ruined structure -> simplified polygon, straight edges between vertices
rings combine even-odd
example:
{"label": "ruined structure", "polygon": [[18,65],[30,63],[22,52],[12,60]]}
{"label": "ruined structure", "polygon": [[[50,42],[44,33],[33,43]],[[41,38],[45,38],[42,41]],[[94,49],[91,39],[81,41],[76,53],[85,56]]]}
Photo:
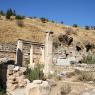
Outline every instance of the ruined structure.
{"label": "ruined structure", "polygon": [[45,47],[45,62],[44,73],[47,77],[52,69],[53,57],[53,50],[52,52],[53,48],[53,38],[52,40],[53,37],[52,36],[53,32],[49,31],[47,31],[46,34]]}
{"label": "ruined structure", "polygon": [[49,31],[47,32],[46,33],[45,45],[42,43],[35,42],[29,41],[25,41],[21,39],[18,40],[16,54],[16,61],[15,63],[20,66],[24,66],[30,64],[28,65],[32,68],[34,68],[34,65],[37,64],[44,64],[45,66],[44,71],[45,69],[45,73],[51,72],[50,71],[52,66],[50,65],[53,63],[52,60],[53,59],[52,55],[52,51],[53,45],[52,47],[53,41],[52,36],[53,32]]}
{"label": "ruined structure", "polygon": [[15,59],[16,55],[16,45],[14,44],[9,44],[1,43],[0,46],[0,62],[4,60],[14,60],[15,61],[16,57]]}
{"label": "ruined structure", "polygon": [[16,64],[20,66],[22,66],[23,54],[23,40],[18,40],[16,53]]}

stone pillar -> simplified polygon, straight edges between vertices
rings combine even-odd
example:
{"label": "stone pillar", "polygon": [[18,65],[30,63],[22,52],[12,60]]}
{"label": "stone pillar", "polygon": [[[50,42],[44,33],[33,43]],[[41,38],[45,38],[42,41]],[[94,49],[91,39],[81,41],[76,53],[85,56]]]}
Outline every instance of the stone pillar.
{"label": "stone pillar", "polygon": [[30,52],[30,68],[34,69],[34,65],[33,58],[33,45],[31,45]]}
{"label": "stone pillar", "polygon": [[44,73],[47,78],[48,76],[52,70],[52,66],[53,60],[52,56],[53,54],[52,55],[53,43],[53,37],[52,36],[53,32],[50,31],[46,32],[46,36],[45,45],[45,60]]}
{"label": "stone pillar", "polygon": [[43,47],[41,47],[41,54],[42,52],[41,59],[41,64],[44,64],[45,58],[45,48]]}
{"label": "stone pillar", "polygon": [[16,65],[22,66],[23,58],[23,40],[18,40],[16,53]]}

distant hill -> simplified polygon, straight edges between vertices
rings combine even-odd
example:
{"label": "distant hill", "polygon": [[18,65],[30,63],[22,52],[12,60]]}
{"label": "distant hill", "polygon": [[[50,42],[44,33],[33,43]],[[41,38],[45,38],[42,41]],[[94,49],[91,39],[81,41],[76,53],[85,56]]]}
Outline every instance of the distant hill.
{"label": "distant hill", "polygon": [[54,32],[54,38],[55,40],[53,41],[57,40],[58,36],[61,34],[65,34],[66,30],[70,30],[72,32],[69,34],[72,38],[73,37],[75,43],[79,43],[83,44],[87,43],[91,43],[95,44],[95,30],[86,30],[79,27],[75,28],[75,27],[64,26],[66,25],[56,23],[49,21],[43,22],[41,19],[37,18],[34,19],[28,18],[23,19],[23,27],[18,26],[17,22],[18,21],[14,19],[8,20],[6,20],[4,16],[1,16],[0,19],[0,43],[16,43],[17,41],[17,39],[31,40],[32,41],[44,42],[45,37],[45,33],[44,33],[45,31],[50,30]]}

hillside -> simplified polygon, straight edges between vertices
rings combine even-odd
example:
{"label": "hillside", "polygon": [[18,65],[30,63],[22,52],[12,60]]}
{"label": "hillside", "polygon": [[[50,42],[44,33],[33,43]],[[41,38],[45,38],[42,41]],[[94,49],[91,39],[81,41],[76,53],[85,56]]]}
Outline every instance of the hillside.
{"label": "hillside", "polygon": [[[37,19],[33,19],[27,18],[23,20],[24,27],[23,25],[23,27],[19,27],[17,24],[17,21],[15,19],[13,20],[0,19],[0,43],[16,43],[17,39],[31,40],[32,41],[44,42],[45,34],[44,32],[47,30],[50,30],[54,32],[54,39],[56,39],[56,37],[59,37],[57,36],[63,33],[64,35],[65,31],[69,28],[68,27],[62,24],[59,24],[48,21],[49,22],[44,23],[39,19],[35,18]],[[78,43],[79,41],[82,44],[89,42],[87,43],[93,43],[94,45],[95,41],[95,30],[87,30],[79,28],[70,27],[70,29],[74,32],[70,33],[70,36],[72,36],[74,40],[74,42]]]}

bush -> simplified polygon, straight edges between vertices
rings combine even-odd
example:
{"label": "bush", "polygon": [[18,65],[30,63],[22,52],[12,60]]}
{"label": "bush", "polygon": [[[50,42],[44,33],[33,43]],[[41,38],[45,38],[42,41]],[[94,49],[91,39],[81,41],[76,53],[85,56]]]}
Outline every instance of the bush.
{"label": "bush", "polygon": [[87,56],[83,58],[82,62],[84,63],[91,64],[95,64],[95,54],[91,54],[87,55]]}
{"label": "bush", "polygon": [[27,69],[26,73],[26,77],[31,81],[36,80],[44,80],[44,75],[42,69],[41,71],[41,67],[42,66],[38,65],[32,70],[33,69]]}
{"label": "bush", "polygon": [[89,72],[81,71],[79,75],[77,76],[78,78],[78,80],[83,81],[95,81],[95,72]]}
{"label": "bush", "polygon": [[77,28],[79,26],[77,24],[73,24],[73,27]]}
{"label": "bush", "polygon": [[24,23],[23,20],[17,20],[16,22],[19,27],[24,27]]}
{"label": "bush", "polygon": [[94,30],[95,30],[95,26],[91,26],[91,29]]}
{"label": "bush", "polygon": [[64,83],[60,88],[59,93],[56,95],[66,95],[71,92],[71,87],[68,83]]}
{"label": "bush", "polygon": [[74,61],[70,61],[71,66],[72,65],[76,64],[76,62]]}
{"label": "bush", "polygon": [[59,44],[58,42],[54,42],[53,45],[55,48],[56,50],[58,48]]}
{"label": "bush", "polygon": [[39,19],[43,22],[41,23],[45,23],[49,21],[47,18],[42,17],[42,18]]}
{"label": "bush", "polygon": [[24,19],[24,16],[17,15],[15,18],[15,19],[20,20]]}
{"label": "bush", "polygon": [[85,26],[86,31],[87,30],[90,30],[90,27],[89,26]]}
{"label": "bush", "polygon": [[55,23],[55,21],[53,20],[50,22]]}

